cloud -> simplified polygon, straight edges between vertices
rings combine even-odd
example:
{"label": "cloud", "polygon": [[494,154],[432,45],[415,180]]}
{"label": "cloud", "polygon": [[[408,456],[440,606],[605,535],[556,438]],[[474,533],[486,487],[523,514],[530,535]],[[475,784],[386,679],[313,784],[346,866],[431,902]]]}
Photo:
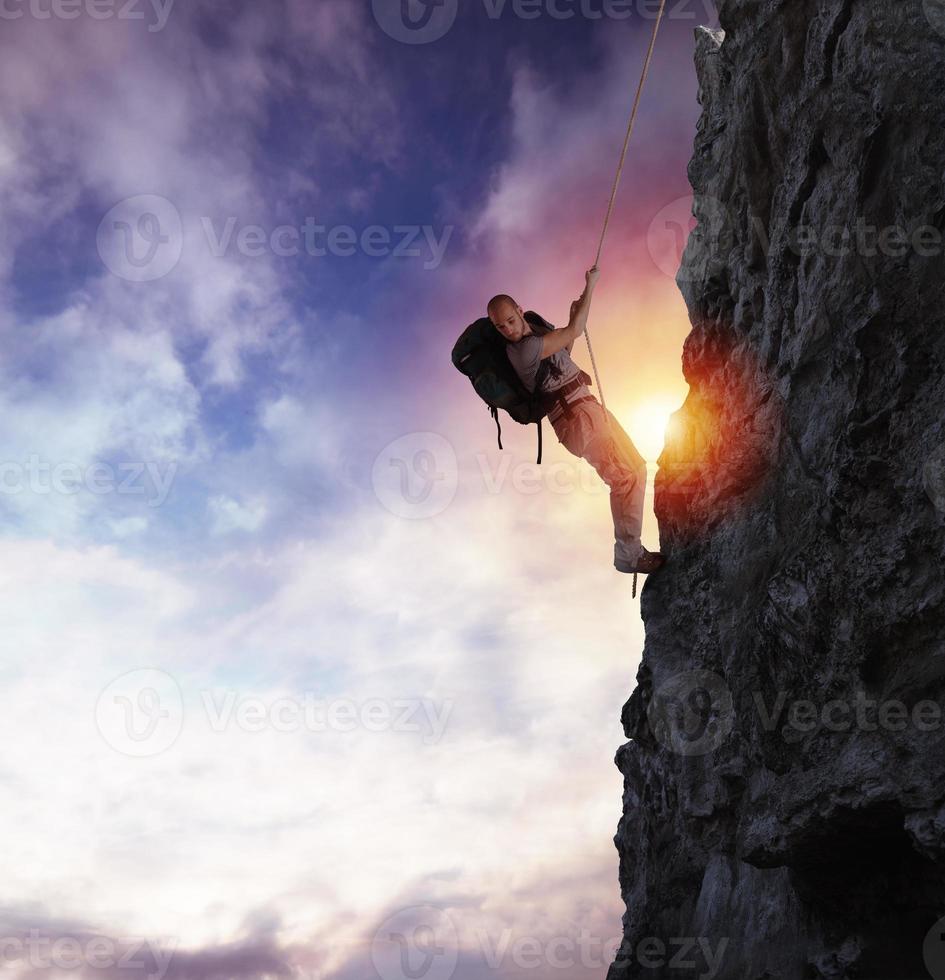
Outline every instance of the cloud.
{"label": "cloud", "polygon": [[208,506],[211,518],[211,532],[215,534],[225,534],[232,531],[257,531],[264,524],[267,514],[266,501],[260,500],[243,503],[232,498],[223,496],[216,496],[209,499]]}
{"label": "cloud", "polygon": [[0,454],[4,475],[0,503],[22,532],[73,536],[102,510],[110,512],[159,500],[151,477],[172,478],[178,467],[191,465],[206,455],[198,425],[199,398],[175,352],[169,334],[159,328],[135,331],[105,319],[84,303],[34,323],[29,342],[12,343],[0,375],[3,381],[0,397]]}
{"label": "cloud", "polygon": [[[428,356],[445,362],[442,334],[421,351],[374,345],[373,324],[352,314],[295,308],[296,275],[271,255],[211,254],[198,218],[260,223],[336,192],[331,176],[357,156],[371,166],[403,168],[409,161],[395,103],[358,4],[291,2],[284,6],[178,5],[161,36],[135,33],[134,24],[24,24],[4,39],[0,70],[7,108],[0,132],[2,327],[8,355],[0,436],[4,458],[177,464],[172,492],[159,509],[89,492],[1,499],[20,537],[4,541],[9,679],[0,695],[0,736],[17,747],[0,770],[8,794],[0,824],[22,854],[6,884],[24,903],[23,922],[57,928],[39,903],[55,890],[55,917],[73,931],[170,938],[178,952],[169,977],[354,975],[369,960],[371,938],[384,916],[424,901],[455,915],[462,940],[461,977],[483,975],[477,934],[572,938],[584,926],[603,940],[618,927],[619,898],[610,838],[619,815],[620,778],[610,759],[622,736],[617,717],[643,641],[627,587],[610,566],[611,528],[606,496],[570,469],[568,493],[524,489],[533,433],[507,433],[509,471],[501,470],[486,412],[472,422],[465,379],[461,415],[422,369]],[[598,76],[558,104],[532,71],[514,81],[515,142],[476,227],[489,259],[447,264],[406,299],[413,319],[385,318],[403,339],[432,328],[422,297],[445,319],[464,318],[474,290],[505,273],[535,291],[589,240],[587,183],[605,172],[599,134],[624,112],[617,95],[594,102]],[[426,521],[402,520],[383,508],[371,484],[371,465],[386,441],[421,423],[442,433],[457,451],[457,495],[447,512]],[[166,196],[182,217],[181,261],[165,278],[140,284],[106,272],[93,251],[98,220],[116,200],[143,192]],[[181,732],[163,753],[138,757],[116,751],[95,722],[102,695],[116,680],[138,670],[162,670],[180,689]],[[39,241],[39,253],[72,256],[79,241],[92,265],[49,286],[50,313],[31,309],[23,288],[23,256]],[[269,115],[278,104],[310,138],[258,159],[260,134],[292,136]],[[311,700],[355,709],[355,729],[309,724]],[[363,407],[348,396],[364,365],[379,366],[377,390],[362,385]],[[371,178],[346,196],[351,207],[369,210],[377,185]],[[569,139],[549,155],[555,117]],[[564,449],[548,446],[547,465],[570,462]],[[148,688],[124,708],[147,714]]]}
{"label": "cloud", "polygon": [[[180,213],[183,223],[182,259],[171,275],[146,285],[117,281],[96,285],[94,274],[83,283],[98,314],[127,313],[141,300],[161,306],[179,344],[201,339],[207,383],[235,386],[245,379],[244,355],[277,354],[297,328],[283,294],[295,273],[274,256],[214,255],[199,219],[276,225],[275,217],[295,204],[286,196],[284,174],[270,175],[250,151],[276,102],[303,99],[311,130],[311,153],[332,153],[337,161],[375,156],[381,162],[397,158],[400,137],[388,92],[367,70],[370,36],[363,16],[346,4],[302,5],[294,2],[261,8],[217,4],[177,5],[163,33],[151,34],[137,21],[49,20],[19,19],[1,42],[0,79],[6,98],[0,129],[0,209],[6,236],[0,251],[0,278],[13,275],[16,251],[41,236],[54,245],[70,237],[69,251],[85,250],[90,270],[106,275],[94,253],[94,223],[89,227],[89,212],[100,217],[118,201],[141,194],[161,195]],[[302,168],[289,174],[296,189],[311,181]],[[280,49],[288,23],[298,29]]]}
{"label": "cloud", "polygon": [[[370,66],[373,37],[365,13],[346,3],[305,4],[292,2],[259,8],[217,3],[175,6],[163,32],[150,33],[140,21],[22,18],[8,25],[0,42],[0,82],[5,94],[0,126],[0,216],[6,233],[0,247],[0,326],[8,356],[0,431],[0,460],[23,466],[33,454],[52,465],[69,462],[86,470],[104,460],[174,462],[174,500],[201,513],[206,502],[193,499],[205,479],[208,496],[224,497],[213,475],[232,472],[248,457],[229,443],[257,444],[250,482],[258,482],[280,465],[299,471],[330,464],[341,426],[334,418],[330,392],[309,392],[343,344],[327,338],[320,345],[321,364],[304,354],[303,334],[322,330],[331,317],[300,313],[288,297],[297,286],[297,270],[271,253],[253,257],[234,249],[215,255],[203,222],[268,225],[299,206],[299,196],[331,194],[327,180],[313,180],[320,151],[340,162],[397,160],[401,143],[390,94]],[[92,494],[85,487],[76,493],[4,493],[0,504],[21,533],[128,538],[181,521],[181,509],[135,512],[136,497]],[[152,282],[130,282],[105,268],[96,251],[96,223],[116,202],[141,194],[160,195],[181,218],[181,258],[168,274]],[[252,152],[275,106],[296,103],[311,125],[306,151],[311,163],[272,173],[267,159]],[[226,391],[242,391],[248,409],[224,421],[208,417]],[[255,531],[262,520],[252,508],[228,519]],[[273,397],[271,383],[283,381],[285,394]],[[269,385],[257,394],[252,387],[262,376]],[[320,432],[320,447],[303,433]]]}
{"label": "cloud", "polygon": [[63,974],[103,980],[118,980],[131,972],[144,980],[225,980],[229,978],[288,977],[294,974],[284,952],[278,949],[271,936],[260,930],[241,940],[194,950],[179,949],[173,942],[149,937],[137,937],[108,933],[79,918],[73,921],[49,917],[39,906],[7,908],[0,916],[0,934],[3,944],[4,965],[16,975],[28,975],[33,978],[56,977]]}
{"label": "cloud", "polygon": [[[584,876],[599,868],[600,884],[582,885],[581,904],[617,902],[609,838],[616,823],[620,776],[609,762],[619,734],[620,681],[633,673],[625,630],[617,616],[603,620],[581,599],[590,591],[619,603],[620,584],[589,560],[590,543],[562,550],[563,530],[583,505],[576,495],[554,514],[536,499],[534,521],[547,521],[548,541],[524,551],[517,529],[520,499],[502,495],[491,502],[496,543],[486,549],[466,532],[475,521],[460,497],[448,517],[427,522],[402,521],[378,507],[363,510],[327,539],[257,555],[250,549],[169,574],[154,572],[107,549],[92,552],[21,542],[9,565],[33,574],[10,576],[4,587],[17,617],[6,626],[21,655],[0,698],[0,734],[21,746],[3,768],[12,795],[2,821],[25,857],[8,884],[25,901],[40,900],[48,886],[36,867],[73,869],[57,886],[57,913],[110,923],[110,934],[172,937],[178,948],[196,950],[239,935],[246,916],[263,907],[281,922],[277,942],[285,948],[313,943],[326,950],[325,972],[340,968],[389,906],[460,893],[489,894],[494,916],[466,920],[533,930],[513,909],[554,907],[554,874]],[[174,745],[154,758],[125,758],[106,742],[94,726],[96,701],[115,677],[147,666],[170,672],[183,693],[184,725]],[[248,705],[300,704],[307,696],[328,703],[387,704],[403,717],[401,702],[432,705],[446,721],[438,736],[421,707],[400,727],[343,729],[308,724],[299,715],[294,730],[248,724]],[[28,667],[41,650],[45,682]],[[560,896],[565,910],[575,887],[562,880]],[[56,796],[42,790],[56,772]],[[418,877],[415,886],[405,880],[405,866]],[[85,802],[62,809],[61,799]]]}

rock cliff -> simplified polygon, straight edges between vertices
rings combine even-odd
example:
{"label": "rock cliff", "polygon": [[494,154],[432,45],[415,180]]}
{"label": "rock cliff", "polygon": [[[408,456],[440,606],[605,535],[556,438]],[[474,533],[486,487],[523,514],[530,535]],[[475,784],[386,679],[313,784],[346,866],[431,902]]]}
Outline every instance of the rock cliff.
{"label": "rock cliff", "polygon": [[945,856],[945,140],[945,1],[929,0],[720,0],[720,30],[696,29],[696,57],[702,111],[689,170],[697,217],[677,278],[693,324],[681,357],[691,393],[671,424],[656,481],[656,508],[667,566],[644,587],[645,651],[634,691],[623,712],[626,743],[615,760],[625,778],[624,811],[616,836],[626,913],[624,940],[608,980],[636,977],[799,978],[945,978]]}

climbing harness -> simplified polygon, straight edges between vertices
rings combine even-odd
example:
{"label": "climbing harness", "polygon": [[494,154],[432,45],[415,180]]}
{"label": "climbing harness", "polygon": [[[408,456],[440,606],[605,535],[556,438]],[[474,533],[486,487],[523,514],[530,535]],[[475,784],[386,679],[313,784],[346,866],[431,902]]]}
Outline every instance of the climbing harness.
{"label": "climbing harness", "polygon": [[[593,396],[588,394],[573,398],[569,397],[593,382],[586,372],[582,371],[575,379],[540,399],[540,416],[535,423],[538,428],[538,441],[537,464],[542,464],[543,440],[542,420],[547,417],[549,422],[553,423],[559,418],[569,413],[574,406],[584,401],[593,400]],[[501,426],[497,407],[490,405],[489,412],[496,425],[498,448],[503,451]]]}
{"label": "climbing harness", "polygon": [[[594,400],[590,393],[583,394],[582,390],[592,383],[592,379],[582,370],[579,375],[572,381],[550,393],[545,402],[546,417],[551,424],[563,416],[570,414],[572,408],[581,402]],[[572,394],[579,397],[572,398]]]}

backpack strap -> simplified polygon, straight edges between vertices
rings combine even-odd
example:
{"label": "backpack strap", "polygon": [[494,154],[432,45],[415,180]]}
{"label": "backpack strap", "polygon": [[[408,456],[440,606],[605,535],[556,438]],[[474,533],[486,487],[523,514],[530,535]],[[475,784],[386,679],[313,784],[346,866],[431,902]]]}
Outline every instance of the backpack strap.
{"label": "backpack strap", "polygon": [[[498,449],[503,450],[501,438],[501,427],[498,415],[498,411],[496,407],[490,406],[489,411],[496,424],[497,430]],[[542,460],[543,446],[543,435],[541,418],[536,423],[538,430],[538,445],[537,464],[541,464]]]}
{"label": "backpack strap", "polygon": [[493,406],[489,406],[490,413],[496,424],[497,430],[497,435],[498,447],[501,451],[503,448],[501,438],[501,427],[498,415],[498,409]]}

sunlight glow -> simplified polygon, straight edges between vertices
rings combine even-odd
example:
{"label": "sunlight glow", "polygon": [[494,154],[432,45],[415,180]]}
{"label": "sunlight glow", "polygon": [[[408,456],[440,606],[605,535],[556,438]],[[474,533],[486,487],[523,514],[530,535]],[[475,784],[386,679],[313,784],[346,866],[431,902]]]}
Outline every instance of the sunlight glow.
{"label": "sunlight glow", "polygon": [[671,414],[681,406],[675,401],[663,396],[663,398],[651,398],[631,406],[626,416],[628,420],[627,431],[640,452],[649,463],[655,463],[663,449],[667,427]]}

